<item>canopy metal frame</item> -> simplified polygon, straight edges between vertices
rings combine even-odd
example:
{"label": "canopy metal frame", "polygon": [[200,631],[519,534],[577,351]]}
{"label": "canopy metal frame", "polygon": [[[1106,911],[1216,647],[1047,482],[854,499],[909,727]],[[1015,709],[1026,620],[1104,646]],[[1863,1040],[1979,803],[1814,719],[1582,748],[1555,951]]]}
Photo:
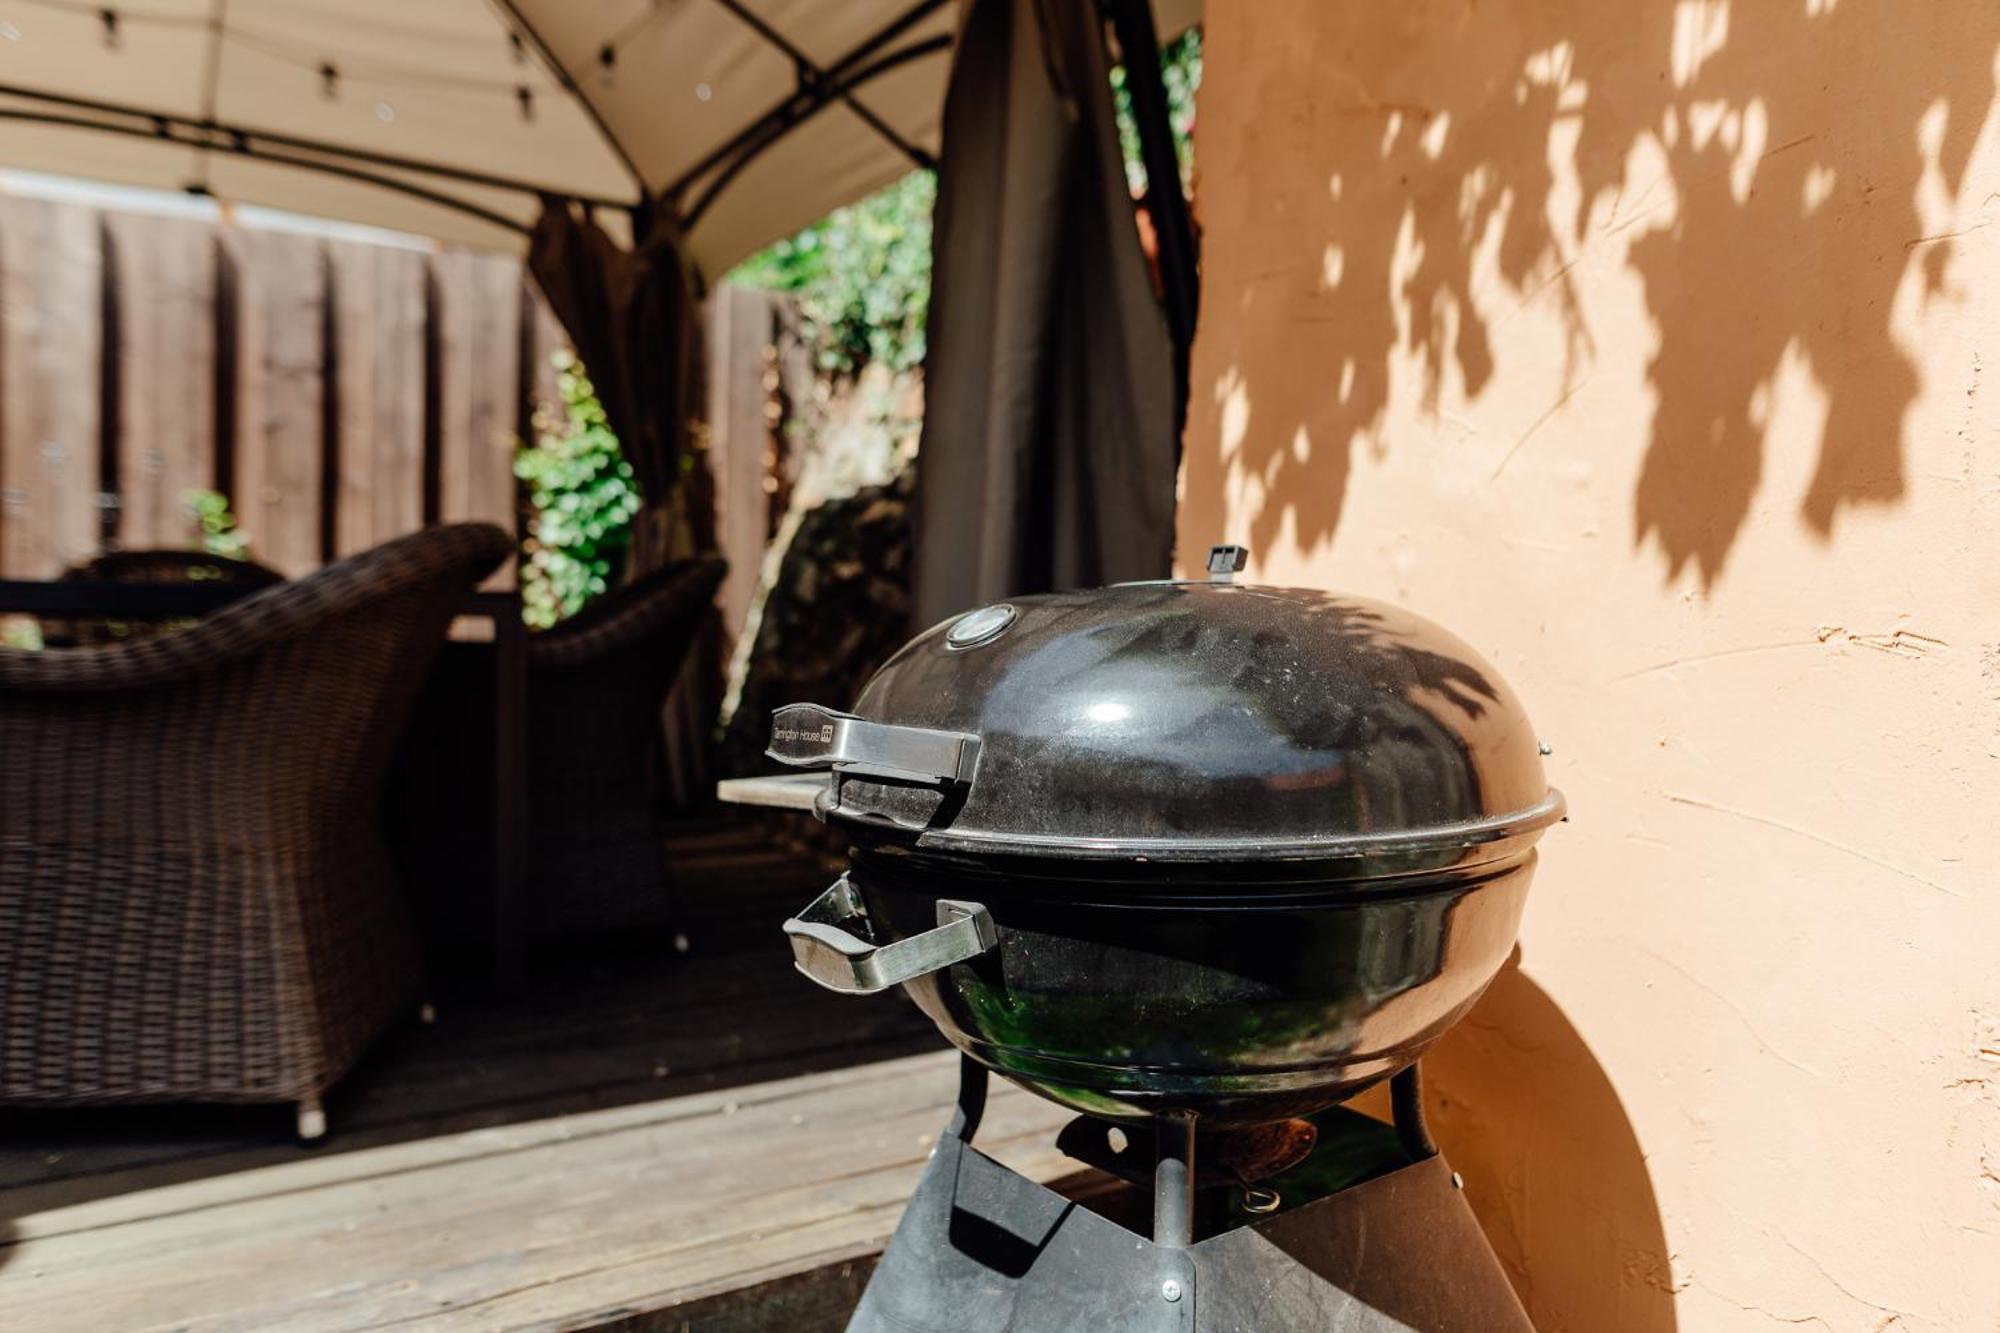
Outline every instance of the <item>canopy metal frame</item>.
{"label": "canopy metal frame", "polygon": [[[654,193],[634,159],[577,80],[513,0],[491,0],[504,24],[577,102],[634,181],[635,199],[589,196],[539,182],[221,121],[214,116],[212,87],[200,117],[0,83],[0,119],[161,141],[207,154],[228,154],[345,179],[396,192],[525,236],[529,225],[451,189],[454,185],[568,200],[629,215],[635,236],[646,233],[657,202],[691,228],[744,170],[789,133],[838,101],[921,169],[935,169],[935,157],[909,141],[859,99],[859,90],[873,80],[918,60],[951,50],[954,38],[941,34],[896,47],[898,38],[952,0],[918,0],[829,65],[820,65],[740,0],[713,0],[793,63],[794,90]],[[1184,412],[1186,350],[1191,344],[1199,294],[1197,244],[1180,180],[1159,66],[1159,47],[1149,0],[1099,0],[1099,13],[1118,39],[1148,181],[1148,201],[1158,237],[1164,304],[1178,351],[1177,398]],[[189,186],[194,193],[209,193],[204,179]]]}
{"label": "canopy metal frame", "polygon": [[1146,206],[1154,223],[1165,313],[1175,349],[1175,421],[1177,438],[1186,414],[1188,361],[1198,314],[1200,281],[1198,247],[1187,199],[1182,189],[1178,155],[1173,139],[1161,65],[1161,55],[1150,0],[1100,0],[1101,10],[1117,39],[1147,182]]}
{"label": "canopy metal frame", "polygon": [[[636,198],[591,197],[548,184],[224,122],[212,116],[212,97],[203,116],[188,116],[107,100],[63,95],[11,84],[0,84],[0,95],[26,105],[0,106],[0,119],[158,140],[209,153],[223,153],[326,174],[401,193],[523,235],[530,229],[514,218],[450,190],[455,185],[572,199],[591,208],[615,209],[631,216],[635,232],[642,232],[655,200],[642,172],[569,68],[565,67],[514,0],[492,0],[503,22],[544,65],[561,88],[572,96],[633,180]],[[795,66],[795,90],[657,193],[690,226],[745,167],[788,133],[837,100],[920,168],[935,168],[934,157],[905,138],[858,98],[858,91],[870,81],[912,61],[949,50],[952,38],[932,37],[881,56],[879,52],[950,0],[918,0],[832,64],[822,67],[740,0],[713,0],[786,57]],[[687,210],[680,207],[689,189],[713,171],[715,178]],[[412,181],[389,170],[434,178],[439,184]],[[206,183],[196,183],[190,192],[207,193]]]}
{"label": "canopy metal frame", "polygon": [[[628,210],[636,206],[631,201],[574,194],[515,178],[291,135],[101,100],[49,93],[0,83],[0,96],[38,104],[49,109],[0,105],[0,120],[59,126],[160,141],[194,149],[246,157],[328,174],[392,190],[470,215],[497,226],[525,234],[527,227],[516,219],[433,186],[391,175],[385,171],[404,171],[461,184],[533,194],[560,194],[591,206]],[[191,192],[206,193],[206,186],[191,186]]]}

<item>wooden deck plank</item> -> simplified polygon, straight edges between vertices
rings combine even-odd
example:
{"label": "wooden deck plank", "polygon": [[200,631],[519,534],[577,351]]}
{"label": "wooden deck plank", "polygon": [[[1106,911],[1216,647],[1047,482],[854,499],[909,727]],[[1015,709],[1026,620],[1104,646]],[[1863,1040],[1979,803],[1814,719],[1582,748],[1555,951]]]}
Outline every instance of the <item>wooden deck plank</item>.
{"label": "wooden deck plank", "polygon": [[[332,1104],[335,1138],[321,1154],[443,1131],[478,1128],[557,1110],[593,1108],[754,1082],[771,1076],[931,1048],[938,1041],[914,1009],[898,1001],[850,1005],[844,1018],[837,997],[813,994],[803,982],[768,967],[751,967],[767,986],[675,1005],[631,1001],[622,1013],[606,1003],[601,1023],[567,1014],[531,1027],[484,1021],[468,1037],[452,1030],[449,1010],[436,1031],[409,1031],[350,1086],[337,1091]],[[155,1112],[129,1108],[109,1111],[21,1114],[9,1118],[10,1144],[0,1155],[0,1206],[35,1207],[80,1191],[100,1193],[126,1189],[123,1173],[160,1167],[195,1175],[260,1167],[298,1157],[283,1110],[196,1108]]]}
{"label": "wooden deck plank", "polygon": [[[15,1238],[0,1251],[0,1302],[15,1327],[188,1330],[581,1327],[685,1302],[874,1253],[893,1227],[956,1092],[956,1057],[942,1052],[765,1084],[421,1140],[122,1194],[16,1217]],[[1073,1169],[1049,1145],[1065,1113],[1022,1092],[996,1085],[980,1145],[1028,1173],[1051,1179]]]}
{"label": "wooden deck plank", "polygon": [[[674,821],[668,847],[695,952],[681,956],[664,933],[537,946],[534,987],[519,999],[498,1004],[475,995],[445,995],[435,1027],[406,1023],[336,1090],[329,1105],[335,1136],[314,1155],[699,1091],[935,1049],[941,1043],[926,1020],[898,996],[863,999],[825,995],[796,976],[778,924],[824,885],[818,868],[773,851],[767,838],[730,817],[711,814]],[[284,1109],[199,1107],[42,1111],[0,1109],[0,1215],[127,1189],[138,1171],[146,1184],[271,1165],[300,1156]]]}
{"label": "wooden deck plank", "polygon": [[781,1329],[789,1333],[841,1333],[875,1269],[878,1255],[860,1259],[838,1261],[814,1270],[783,1275],[690,1298],[665,1310],[605,1310],[581,1317],[578,1323],[551,1322],[538,1326],[546,1330],[598,1329],[605,1333],[764,1333]]}
{"label": "wooden deck plank", "polygon": [[[680,1328],[679,1309],[715,1333],[763,1327],[750,1285],[771,1281],[788,1311],[820,1311],[805,1328],[837,1327],[823,1315],[850,1295],[894,1221],[952,1096],[951,1060],[927,1020],[901,997],[833,997],[797,977],[778,923],[824,885],[819,868],[776,850],[756,827],[713,813],[675,823],[668,842],[695,952],[680,956],[666,936],[631,935],[541,946],[532,990],[508,1002],[448,995],[438,1024],[395,1033],[332,1097],[333,1137],[312,1150],[292,1142],[283,1108],[138,1108],[0,1112],[0,1328],[227,1329]],[[1046,1154],[1054,1109],[1012,1093],[997,1095],[982,1141]]]}

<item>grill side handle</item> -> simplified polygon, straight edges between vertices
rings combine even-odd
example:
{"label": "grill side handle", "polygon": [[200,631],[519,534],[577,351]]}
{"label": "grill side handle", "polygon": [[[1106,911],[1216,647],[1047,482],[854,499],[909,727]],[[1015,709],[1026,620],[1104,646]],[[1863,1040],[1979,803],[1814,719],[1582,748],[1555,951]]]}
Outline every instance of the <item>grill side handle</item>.
{"label": "grill side handle", "polygon": [[850,932],[849,925],[864,926],[868,919],[855,890],[845,875],[802,912],[784,923],[799,972],[826,989],[849,994],[873,994],[985,953],[997,944],[997,929],[986,907],[976,902],[942,899],[937,904],[937,928],[881,946]]}
{"label": "grill side handle", "polygon": [[876,722],[808,703],[794,703],[774,710],[770,745],[765,754],[781,763],[802,768],[828,768],[859,776],[875,776],[933,784],[965,784],[972,780],[981,747],[977,735]]}

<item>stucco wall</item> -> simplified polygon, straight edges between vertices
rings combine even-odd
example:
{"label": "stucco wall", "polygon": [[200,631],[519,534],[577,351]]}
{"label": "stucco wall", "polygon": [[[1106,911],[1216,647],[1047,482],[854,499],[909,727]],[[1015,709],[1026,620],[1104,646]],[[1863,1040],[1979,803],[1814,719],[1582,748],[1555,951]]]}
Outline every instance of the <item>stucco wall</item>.
{"label": "stucco wall", "polygon": [[1210,0],[1196,152],[1206,274],[1179,532],[1184,564],[1218,539],[1250,544],[1253,576],[1385,596],[1436,618],[1482,648],[1529,704],[1574,817],[1547,837],[1518,961],[1434,1062],[1442,1139],[1544,1333],[1811,1328],[1966,1333],[2000,1328],[2000,412],[2000,118],[1994,114],[2000,7],[1987,0],[1587,0],[1364,3]]}

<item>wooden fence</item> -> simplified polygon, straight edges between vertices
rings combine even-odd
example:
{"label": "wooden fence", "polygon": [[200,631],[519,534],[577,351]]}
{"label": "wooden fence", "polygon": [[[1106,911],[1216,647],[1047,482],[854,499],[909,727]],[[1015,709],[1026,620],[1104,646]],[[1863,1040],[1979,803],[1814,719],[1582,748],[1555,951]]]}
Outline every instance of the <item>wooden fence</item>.
{"label": "wooden fence", "polygon": [[210,488],[229,496],[255,556],[291,576],[429,523],[479,518],[517,529],[520,509],[512,466],[513,438],[528,431],[533,400],[553,395],[549,356],[563,336],[516,259],[448,249],[433,251],[32,198],[0,197],[0,577],[47,578],[103,549],[194,545],[185,492]]}

